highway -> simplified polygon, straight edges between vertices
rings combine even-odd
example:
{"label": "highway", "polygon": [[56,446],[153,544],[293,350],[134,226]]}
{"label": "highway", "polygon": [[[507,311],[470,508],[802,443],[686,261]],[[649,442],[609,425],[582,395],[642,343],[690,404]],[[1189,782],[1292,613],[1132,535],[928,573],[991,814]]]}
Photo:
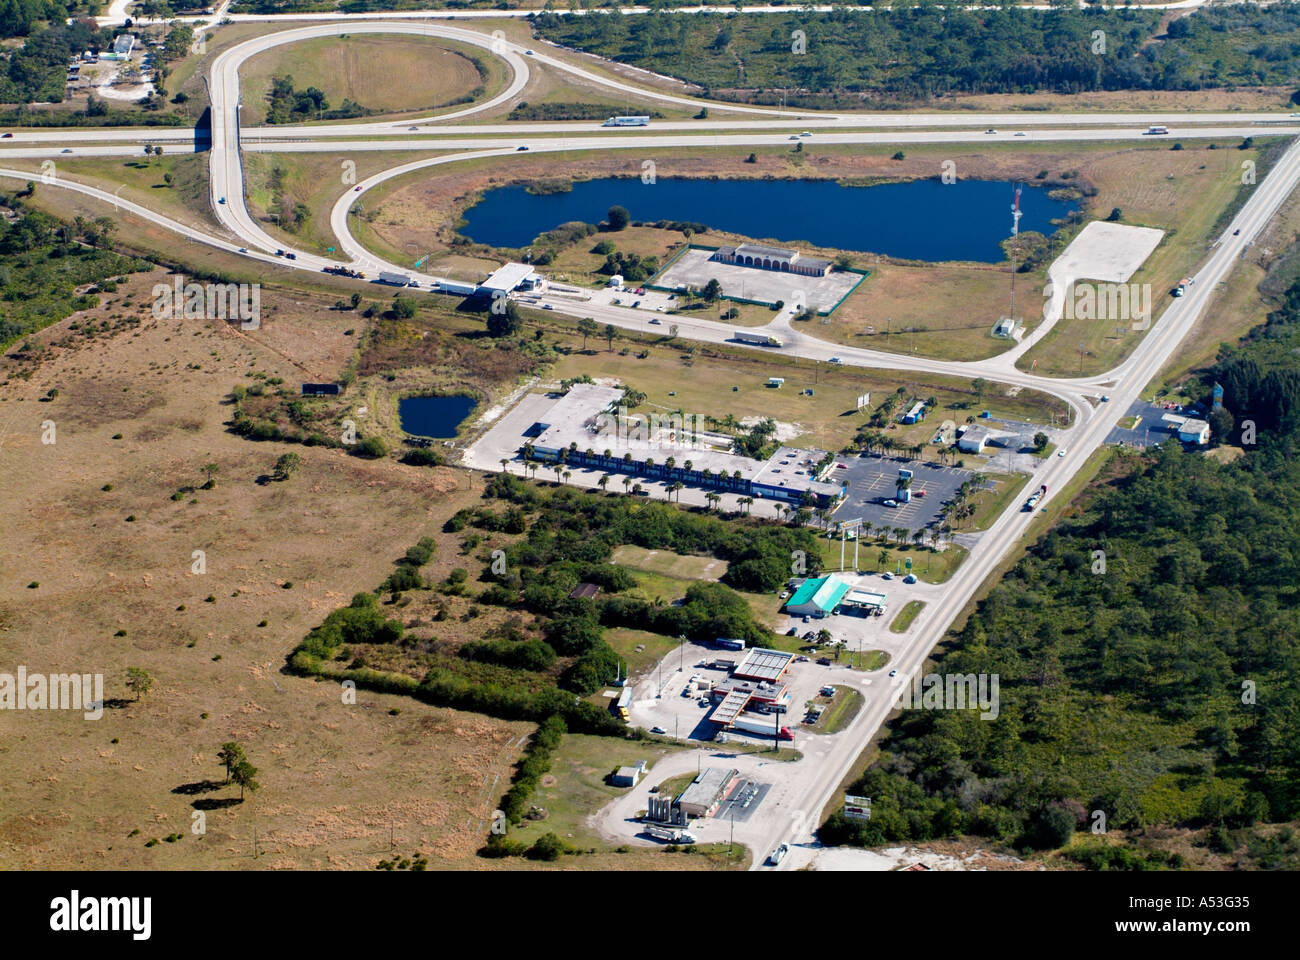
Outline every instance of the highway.
{"label": "highway", "polygon": [[[331,210],[330,222],[340,247],[355,267],[369,273],[386,268],[412,274],[424,286],[443,279],[384,262],[359,244],[348,229],[348,213],[359,196],[386,180],[438,165],[514,154],[519,144],[538,152],[783,142],[784,135],[757,131],[771,128],[773,111],[719,104],[719,109],[768,115],[746,133],[713,134],[714,121],[700,121],[704,133],[685,133],[690,124],[655,135],[617,131],[574,133],[573,125],[530,125],[542,129],[496,128],[430,128],[419,137],[339,142],[320,125],[290,130],[241,129],[239,114],[239,67],[248,57],[282,43],[342,33],[407,33],[457,40],[489,49],[506,61],[512,73],[504,89],[490,100],[428,120],[350,125],[361,136],[390,136],[396,127],[457,121],[506,102],[524,89],[530,75],[529,62],[544,62],[637,98],[703,105],[704,101],[647,91],[535,53],[487,35],[443,24],[321,15],[329,19],[240,43],[215,58],[208,79],[213,113],[210,189],[212,209],[229,236],[215,236],[89,186],[58,178],[52,184],[109,203],[192,240],[265,263],[315,272],[339,261],[300,251],[292,262],[273,255],[283,243],[269,236],[246,210],[240,140],[256,137],[255,150],[452,149],[452,154],[402,163],[346,188]],[[1026,487],[1048,486],[1048,500],[1067,485],[1181,343],[1205,309],[1216,287],[1300,181],[1300,143],[1294,143],[1259,183],[1209,253],[1185,296],[1172,302],[1128,358],[1115,369],[1093,377],[1053,379],[1018,370],[1005,358],[968,362],[943,361],[826,343],[792,328],[785,313],[766,328],[781,332],[784,355],[823,362],[837,355],[845,365],[989,379],[1044,391],[1068,402],[1076,415],[1064,442],[1065,456],[1046,458]],[[1145,136],[1135,124],[1190,122],[1187,115],[1161,114],[1107,118],[1036,114],[996,120],[965,116],[940,124],[928,113],[884,131],[842,129],[870,124],[822,119],[814,143],[945,142],[973,144],[1011,137],[1020,126],[1034,129],[1018,141],[1128,139]],[[753,839],[757,870],[767,851],[784,841],[807,845],[824,809],[862,749],[890,713],[891,697],[879,688],[823,761],[802,770],[795,787],[772,801],[782,811],[769,830]],[[914,672],[987,578],[1026,535],[1036,516],[1014,504],[983,534],[940,595],[917,615],[905,650],[895,661],[902,681]],[[647,331],[647,318],[636,310],[544,297],[557,313],[590,317],[628,329]],[[1222,115],[1184,135],[1218,137],[1300,133],[1300,125],[1289,123],[1262,129],[1241,115]],[[59,131],[76,154],[93,150],[136,152],[125,131],[103,131],[105,142],[84,146],[93,130]],[[714,343],[727,342],[732,329],[710,321],[673,316],[680,337]],[[68,150],[43,132],[0,152],[0,163],[25,151]],[[31,172],[0,167],[2,178],[37,179]],[[804,128],[815,124],[788,110],[774,122],[788,125],[793,115]],[[777,869],[795,869],[807,859],[791,856]],[[979,127],[1012,124],[1012,129],[987,135]],[[507,132],[512,138],[506,145],[483,134]],[[973,129],[906,129],[972,125]],[[1107,404],[1097,400],[1102,388],[1111,398]]]}

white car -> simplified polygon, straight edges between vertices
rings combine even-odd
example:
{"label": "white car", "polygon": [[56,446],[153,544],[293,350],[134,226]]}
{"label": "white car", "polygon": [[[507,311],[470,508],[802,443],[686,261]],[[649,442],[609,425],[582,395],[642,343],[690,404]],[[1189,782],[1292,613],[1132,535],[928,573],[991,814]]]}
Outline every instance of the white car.
{"label": "white car", "polygon": [[897,669],[892,669],[888,675],[891,678],[895,677],[898,673]]}
{"label": "white car", "polygon": [[996,134],[997,130],[993,128],[990,128],[985,131],[986,135]]}
{"label": "white car", "polygon": [[789,847],[787,843],[782,843],[768,856],[768,863],[774,866],[779,864],[789,851]]}
{"label": "white car", "polygon": [[1064,457],[1067,452],[1066,448],[1062,448],[1058,450],[1056,455],[1059,457]]}
{"label": "white car", "polygon": [[1014,133],[1016,134],[1013,135],[1017,137],[1022,137],[1026,136],[1026,133],[1022,131]]}

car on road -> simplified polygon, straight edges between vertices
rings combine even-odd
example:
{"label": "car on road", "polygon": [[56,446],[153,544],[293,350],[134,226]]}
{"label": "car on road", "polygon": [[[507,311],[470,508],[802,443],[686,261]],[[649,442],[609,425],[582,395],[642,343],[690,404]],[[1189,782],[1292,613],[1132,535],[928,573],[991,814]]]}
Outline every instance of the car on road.
{"label": "car on road", "polygon": [[990,128],[985,131],[986,135],[996,134],[997,130],[994,128]]}
{"label": "car on road", "polygon": [[892,678],[896,676],[898,672],[897,669],[894,669],[889,672],[888,677]]}
{"label": "car on road", "polygon": [[241,254],[247,253],[248,251],[246,247],[242,247],[238,249]]}
{"label": "car on road", "polygon": [[661,324],[661,320],[655,317],[649,319],[649,323],[653,325],[657,325]]}
{"label": "car on road", "polygon": [[[666,730],[660,726],[652,726],[650,733],[660,735],[666,734]],[[651,792],[655,792],[656,788],[652,788]]]}
{"label": "car on road", "polygon": [[275,252],[275,256],[279,257],[284,256],[285,252],[283,249],[277,249]]}
{"label": "car on road", "polygon": [[65,154],[71,153],[73,152],[71,148],[64,148],[61,152]]}
{"label": "car on road", "polygon": [[223,196],[219,198],[219,204],[223,204],[222,205],[226,204],[226,198]]}
{"label": "car on road", "polygon": [[834,356],[829,359],[830,363],[838,364],[842,363],[841,357]]}
{"label": "car on road", "polygon": [[534,51],[530,49],[529,49],[525,51],[526,56],[527,55],[532,56],[534,55]]}
{"label": "car on road", "polygon": [[1057,457],[1063,457],[1066,455],[1067,449],[1063,447],[1057,451]]}
{"label": "car on road", "polygon": [[813,136],[810,131],[802,131],[799,136],[804,138]]}
{"label": "car on road", "polygon": [[1026,133],[1022,131],[1014,133],[1016,137],[1022,137],[1026,136]]}
{"label": "car on road", "polygon": [[790,135],[788,139],[791,140],[798,140],[800,136],[796,135]]}
{"label": "car on road", "polygon": [[542,307],[543,310],[552,310],[554,309],[552,305],[550,304],[543,304]]}
{"label": "car on road", "polygon": [[285,258],[291,260],[296,260],[296,254],[291,252],[285,252]]}
{"label": "car on road", "polygon": [[635,308],[639,307],[642,301],[641,300],[637,300],[633,302],[632,307]]}
{"label": "car on road", "polygon": [[1100,399],[1102,403],[1103,402],[1109,402],[1110,399],[1108,395],[1101,395]]}
{"label": "car on road", "polygon": [[360,192],[362,189],[362,187],[363,186],[359,185],[355,187],[355,191],[353,192]]}
{"label": "car on road", "polygon": [[1235,230],[1234,229],[1233,236],[1238,236],[1240,233],[1240,228],[1239,228]]}
{"label": "car on road", "polygon": [[418,131],[420,127],[416,126],[411,126],[407,129],[410,131]]}
{"label": "car on road", "polygon": [[3,138],[11,138],[13,137],[13,133],[11,132],[7,132],[3,134]]}
{"label": "car on road", "polygon": [[518,147],[516,152],[521,152],[528,151],[530,148],[526,145],[522,145]]}

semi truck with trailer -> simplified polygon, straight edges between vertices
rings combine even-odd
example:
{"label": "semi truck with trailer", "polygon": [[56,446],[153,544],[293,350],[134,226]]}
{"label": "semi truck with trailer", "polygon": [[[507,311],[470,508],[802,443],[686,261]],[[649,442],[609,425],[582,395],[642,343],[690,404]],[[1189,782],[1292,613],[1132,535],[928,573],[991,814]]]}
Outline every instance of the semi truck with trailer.
{"label": "semi truck with trailer", "polygon": [[793,735],[789,728],[784,726],[774,726],[772,722],[766,719],[754,718],[748,718],[743,716],[738,717],[730,724],[729,729],[770,737],[775,735],[776,739],[787,741],[793,740]]}
{"label": "semi truck with trailer", "polygon": [[733,337],[738,342],[771,347],[782,347],[782,341],[778,338],[767,334],[755,333],[744,331],[735,331]]}
{"label": "semi truck with trailer", "polygon": [[387,271],[380,271],[378,275],[378,282],[386,284],[404,287],[410,285],[411,279],[408,275]]}
{"label": "semi truck with trailer", "polygon": [[1038,504],[1047,492],[1047,485],[1042,485],[1037,491],[1028,498],[1023,509],[1026,511],[1031,511],[1035,509]]}
{"label": "semi truck with trailer", "polygon": [[602,125],[606,127],[643,127],[649,125],[651,118],[646,115],[637,115],[635,116],[614,116],[607,119]]}

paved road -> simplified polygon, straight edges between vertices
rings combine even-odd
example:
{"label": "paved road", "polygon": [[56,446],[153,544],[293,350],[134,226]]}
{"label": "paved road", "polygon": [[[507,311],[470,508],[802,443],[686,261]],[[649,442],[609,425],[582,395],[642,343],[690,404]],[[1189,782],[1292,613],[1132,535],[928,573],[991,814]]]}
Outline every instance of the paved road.
{"label": "paved road", "polygon": [[[1009,369],[993,361],[954,363],[826,344],[791,329],[784,320],[777,321],[786,342],[783,354],[822,361],[835,353],[848,365],[986,377],[1043,390],[1064,398],[1076,411],[1075,425],[1066,433],[1066,456],[1046,459],[1030,479],[1030,487],[1047,484],[1050,496],[1059,493],[1104,439],[1150,379],[1156,375],[1205,309],[1214,289],[1300,180],[1300,145],[1293,144],[1251,195],[1213,249],[1186,296],[1174,301],[1127,360],[1114,370],[1095,377],[1055,380]],[[303,252],[291,265],[265,252],[278,246],[249,216],[243,198],[238,115],[238,63],[251,54],[294,39],[345,32],[405,32],[448,37],[492,48],[492,38],[439,24],[334,21],[259,38],[224,52],[213,65],[210,86],[213,104],[212,206],[235,240],[215,237],[126,201],[116,201],[120,207],[185,236],[236,253],[246,244],[255,260],[317,271],[329,261]],[[839,735],[782,796],[771,800],[780,812],[762,836],[755,838],[755,863],[781,840],[808,841],[824,805],[832,798],[864,744],[886,718],[891,702],[886,690],[876,688],[851,728]],[[916,669],[979,586],[1024,535],[1034,515],[1021,512],[1016,504],[995,521],[939,597],[925,606],[912,627],[911,639],[895,663],[904,678]],[[621,308],[554,300],[554,308],[627,327],[644,328],[644,318]],[[347,231],[347,211],[356,197],[351,190],[337,202],[330,218],[343,249],[360,264],[386,266],[362,249]],[[513,147],[466,152],[405,164],[362,182],[362,191],[394,175],[461,159],[509,154]],[[716,342],[727,338],[730,329],[709,322],[674,318],[680,336]],[[517,92],[527,80],[528,68],[516,44],[496,48],[515,72],[507,89]],[[1119,131],[1035,131],[1036,138],[1060,132],[1063,139],[1088,139],[1090,135],[1119,136]],[[105,191],[60,180],[55,185],[109,202],[115,199]],[[670,137],[653,138],[656,145],[720,142],[726,137]],[[978,143],[983,134],[944,131],[955,139]],[[29,172],[0,169],[0,176],[29,180]],[[1102,386],[1112,398],[1110,403],[1090,403]],[[609,149],[612,141],[602,136],[585,149]],[[486,103],[448,116],[447,120],[488,108]],[[590,74],[594,81],[618,88],[623,84]],[[537,140],[537,150],[568,148]],[[781,869],[798,866],[798,858],[790,858]],[[697,99],[676,98],[698,107]]]}

